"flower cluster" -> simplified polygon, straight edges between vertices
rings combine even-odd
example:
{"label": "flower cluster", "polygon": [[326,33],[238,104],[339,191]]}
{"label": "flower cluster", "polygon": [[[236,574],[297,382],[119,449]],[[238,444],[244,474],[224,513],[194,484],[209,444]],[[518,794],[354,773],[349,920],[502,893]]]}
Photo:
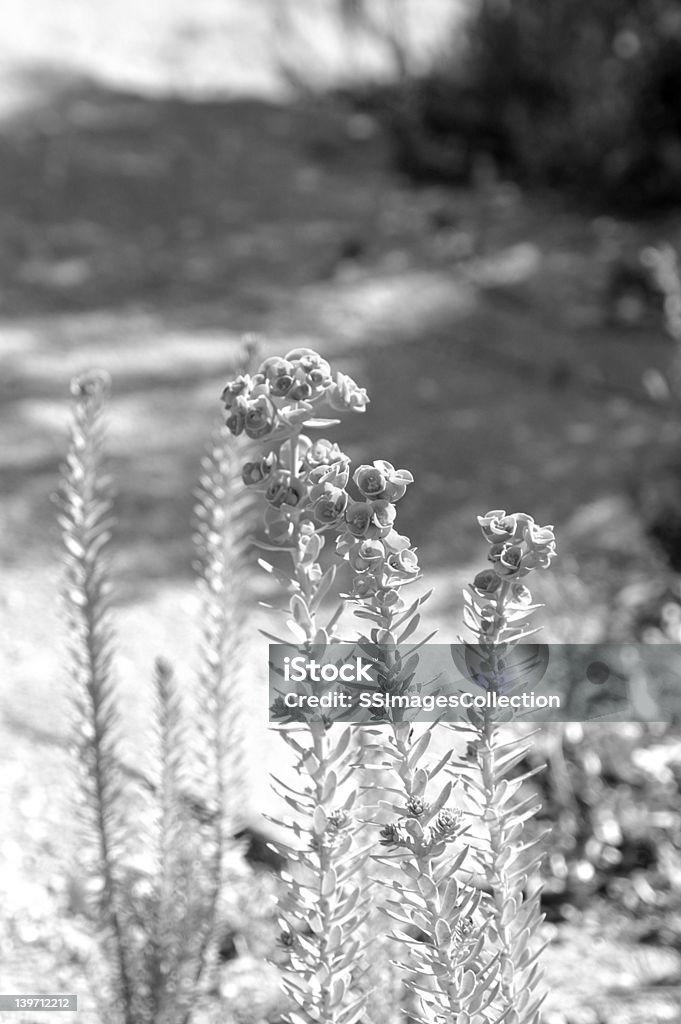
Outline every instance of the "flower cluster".
{"label": "flower cluster", "polygon": [[325,830],[325,834],[332,838],[336,838],[342,832],[350,827],[352,823],[351,817],[345,809],[331,811],[328,815]]}
{"label": "flower cluster", "polygon": [[338,554],[346,558],[353,572],[353,590],[351,596],[359,600],[372,599],[380,606],[387,608],[399,604],[399,587],[419,577],[419,567],[417,555],[408,538],[398,533],[393,527],[396,517],[395,502],[403,497],[414,476],[406,470],[396,470],[390,463],[378,460],[371,465],[362,465],[354,472],[353,481],[362,497],[348,503],[336,547]]}
{"label": "flower cluster", "polygon": [[530,516],[523,513],[507,514],[502,510],[494,510],[478,519],[483,535],[491,546],[488,557],[492,565],[492,573],[496,578],[496,584],[489,572],[481,573],[476,579],[475,588],[487,593],[493,592],[500,584],[503,579],[518,579],[526,575],[534,568],[547,568],[556,552],[553,526],[539,527]]}
{"label": "flower cluster", "polygon": [[430,850],[437,853],[441,844],[453,841],[460,837],[464,829],[462,821],[462,813],[459,809],[444,807],[437,813],[429,828],[423,822],[416,820],[428,816],[428,805],[423,805],[417,813],[407,807],[407,816],[404,820],[387,824],[380,830],[380,845],[387,847],[402,847],[414,851],[418,849],[423,852]]}
{"label": "flower cluster", "polygon": [[253,376],[242,375],[227,384],[222,396],[227,412],[227,426],[233,434],[243,433],[267,447],[265,453],[243,465],[242,478],[247,485],[262,488],[267,504],[265,523],[268,538],[273,544],[296,546],[308,552],[308,562],[314,563],[321,547],[319,535],[332,530],[337,536],[336,552],[348,561],[353,573],[353,599],[375,599],[381,607],[399,606],[399,587],[419,576],[418,558],[408,539],[395,531],[396,503],[414,480],[410,472],[381,459],[354,471],[350,493],[350,460],[336,444],[326,439],[313,440],[301,430],[336,422],[315,418],[323,405],[335,410],[363,411],[369,399],[348,375],[338,374],[333,379],[329,363],[311,349],[295,349],[283,357],[266,358]]}
{"label": "flower cluster", "polygon": [[409,846],[409,838],[403,831],[397,823],[389,823],[382,827],[379,833],[380,837],[379,842],[381,846]]}
{"label": "flower cluster", "polygon": [[331,849],[346,835],[353,825],[353,819],[346,809],[339,809],[328,812],[323,832],[320,836],[312,836],[310,840],[310,849],[319,852],[322,848]]}
{"label": "flower cluster", "polygon": [[423,801],[422,797],[412,797],[407,801],[406,810],[408,816],[419,818],[428,813],[429,805]]}
{"label": "flower cluster", "polygon": [[363,411],[368,401],[367,393],[346,375],[338,373],[334,381],[329,363],[311,348],[296,348],[283,357],[270,357],[264,360],[255,375],[242,374],[225,386],[221,397],[228,413],[227,426],[235,436],[245,432],[251,439],[260,440],[278,431],[285,431],[304,421],[314,406],[325,403],[335,410],[342,411],[348,410]]}
{"label": "flower cluster", "polygon": [[538,526],[532,517],[524,513],[507,514],[504,510],[493,510],[477,519],[484,537],[490,546],[488,556],[492,567],[478,573],[470,586],[473,598],[467,597],[468,608],[465,616],[467,623],[482,639],[508,642],[519,639],[522,634],[519,624],[529,617],[534,608],[530,591],[521,581],[535,569],[547,568],[557,553],[553,526]]}
{"label": "flower cluster", "polygon": [[462,827],[462,812],[458,809],[453,809],[445,807],[438,814],[432,827],[432,831],[433,837],[439,840],[446,840],[454,838],[460,834]]}
{"label": "flower cluster", "polygon": [[276,544],[294,544],[314,532],[332,528],[342,520],[350,501],[345,489],[349,479],[349,460],[337,445],[325,439],[313,441],[301,431],[331,424],[339,421],[317,418],[320,412],[349,410],[363,412],[368,401],[367,393],[346,375],[338,373],[334,379],[328,362],[311,349],[298,348],[283,356],[264,359],[255,375],[241,375],[226,385],[222,394],[227,414],[226,425],[235,436],[242,433],[266,446],[265,453],[243,465],[242,476],[245,485],[263,488],[267,504],[265,523],[269,539]]}

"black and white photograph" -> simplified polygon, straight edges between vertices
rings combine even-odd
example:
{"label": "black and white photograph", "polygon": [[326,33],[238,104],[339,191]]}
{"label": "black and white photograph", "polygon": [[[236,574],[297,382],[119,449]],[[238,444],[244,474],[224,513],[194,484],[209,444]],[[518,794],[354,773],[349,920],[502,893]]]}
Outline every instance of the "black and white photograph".
{"label": "black and white photograph", "polygon": [[0,1018],[10,1024],[568,1024],[681,1024],[681,4],[674,0],[14,0],[2,0],[0,21]]}

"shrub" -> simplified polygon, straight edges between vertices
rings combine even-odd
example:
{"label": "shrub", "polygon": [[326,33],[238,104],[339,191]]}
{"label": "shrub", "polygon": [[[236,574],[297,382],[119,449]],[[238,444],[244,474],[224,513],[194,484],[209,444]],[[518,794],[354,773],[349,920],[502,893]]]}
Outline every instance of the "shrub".
{"label": "shrub", "polygon": [[202,633],[194,715],[189,715],[171,665],[157,658],[153,683],[153,719],[148,725],[148,775],[127,762],[122,729],[122,699],[116,675],[113,592],[108,553],[112,521],[111,485],[105,470],[104,406],[109,385],[105,374],[91,373],[72,382],[74,400],[69,449],[63,472],[62,515],[66,576],[64,592],[70,639],[70,669],[79,807],[79,858],[83,881],[91,898],[91,922],[108,966],[110,1010],[126,1024],[187,1020],[214,952],[219,900],[240,853],[233,837],[241,824],[234,798],[243,759],[238,681],[239,645],[242,636],[245,535],[244,499],[236,490],[239,457],[225,427],[213,435],[203,462],[197,501],[197,547]]}
{"label": "shrub", "polygon": [[681,86],[681,20],[673,0],[648,0],[635,6],[624,0],[563,3],[558,0],[481,0],[466,25],[466,47],[458,37],[448,55],[439,57],[426,75],[409,85],[410,103],[398,102],[392,116],[401,164],[416,177],[463,181],[471,172],[477,153],[492,156],[503,172],[531,185],[547,185],[568,189],[585,199],[637,213],[681,200],[681,125],[678,97]]}

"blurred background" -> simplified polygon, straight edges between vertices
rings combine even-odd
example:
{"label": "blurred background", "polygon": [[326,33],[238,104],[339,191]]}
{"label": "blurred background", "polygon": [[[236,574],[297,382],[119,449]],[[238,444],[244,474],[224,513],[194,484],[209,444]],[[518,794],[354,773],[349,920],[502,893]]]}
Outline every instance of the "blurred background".
{"label": "blurred background", "polygon": [[[436,587],[428,615],[445,643],[460,630],[460,591],[485,558],[475,517],[492,508],[523,510],[556,527],[560,558],[541,585],[546,640],[586,644],[602,640],[678,642],[681,617],[681,277],[681,11],[676,0],[248,0],[32,0],[5,0],[0,38],[0,555],[1,801],[4,820],[15,822],[0,841],[8,905],[3,951],[12,963],[41,963],[47,923],[64,911],[63,841],[53,838],[63,810],[47,780],[62,773],[68,736],[54,495],[65,446],[69,378],[95,365],[111,372],[110,453],[118,491],[116,551],[121,681],[130,703],[130,733],[141,727],[134,696],[157,654],[167,655],[190,679],[197,604],[192,581],[191,511],[200,457],[245,331],[263,335],[265,355],[309,344],[369,390],[371,406],[340,429],[337,437],[355,461],[382,458],[412,471],[417,483],[400,507],[400,528],[418,546],[427,584]],[[662,916],[655,887],[677,900],[680,750],[670,731],[632,727],[626,744],[615,739],[608,786],[589,752],[602,741],[576,735],[572,789],[592,778],[593,806],[618,823],[622,786],[639,795],[635,839],[661,829],[648,863],[630,853],[631,835],[591,824],[571,862],[580,894],[596,892],[612,847],[641,879],[626,913]],[[674,958],[657,979],[662,1019],[679,1020]],[[648,992],[645,1012],[620,1007],[574,1021],[652,1020]],[[681,949],[681,927],[652,931],[658,948]],[[267,807],[266,775],[254,770],[252,803]],[[255,708],[253,728],[264,743],[264,706]],[[253,608],[253,644],[266,618]],[[658,819],[644,817],[655,788]],[[634,766],[632,750],[657,751]]]}

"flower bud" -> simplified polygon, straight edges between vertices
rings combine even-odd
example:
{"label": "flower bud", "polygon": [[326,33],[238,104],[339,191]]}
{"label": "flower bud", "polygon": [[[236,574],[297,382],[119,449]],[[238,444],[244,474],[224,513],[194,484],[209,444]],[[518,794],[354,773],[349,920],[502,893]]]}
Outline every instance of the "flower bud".
{"label": "flower bud", "polygon": [[324,377],[330,377],[330,367],[328,362],[324,359],[315,351],[309,348],[297,348],[289,352],[284,358],[292,363],[306,374],[319,370]]}
{"label": "flower bud", "polygon": [[373,596],[376,592],[377,585],[375,580],[369,576],[356,576],[353,582],[353,587],[352,596],[359,599],[364,599]]}
{"label": "flower bud", "polygon": [[351,410],[363,412],[369,400],[366,390],[359,387],[351,377],[341,373],[337,373],[335,382],[330,387],[328,393],[328,399],[333,409],[340,411]]}
{"label": "flower bud", "polygon": [[315,498],[313,505],[313,513],[315,521],[324,526],[330,526],[339,521],[343,515],[348,502],[348,495],[344,490],[329,484],[324,484],[322,494]]}
{"label": "flower bud", "polygon": [[495,571],[490,569],[482,571],[476,575],[472,585],[475,590],[480,594],[486,596],[490,595],[496,592],[501,584],[501,580],[499,576]]}
{"label": "flower bud", "polygon": [[229,430],[234,436],[238,436],[243,432],[245,424],[245,416],[243,412],[234,410],[226,420],[226,425]]}
{"label": "flower bud", "polygon": [[245,463],[242,469],[242,479],[245,485],[254,485],[260,483],[264,478],[260,461],[256,462],[249,462]]}
{"label": "flower bud", "polygon": [[522,605],[529,605],[532,601],[532,596],[530,590],[525,586],[517,583],[512,585],[511,593],[513,601]]}
{"label": "flower bud", "polygon": [[495,564],[495,571],[501,576],[509,576],[516,575],[521,572],[523,559],[523,551],[520,545],[503,545],[503,550]]}
{"label": "flower bud", "polygon": [[274,544],[279,544],[283,545],[289,543],[293,538],[295,531],[294,525],[286,515],[277,509],[271,507],[266,510],[265,519],[265,525],[268,538]]}
{"label": "flower bud", "polygon": [[329,467],[339,462],[348,463],[348,458],[342,451],[337,444],[323,438],[312,443],[305,453],[304,460],[305,465],[311,469],[322,466]]}
{"label": "flower bud", "polygon": [[223,391],[221,397],[226,409],[229,410],[233,407],[236,399],[241,396],[247,397],[253,384],[252,379],[247,375],[240,375],[234,381],[228,382]]}
{"label": "flower bud", "polygon": [[280,378],[287,377],[292,379],[294,368],[292,364],[287,360],[277,356],[266,358],[259,368],[259,374],[263,375],[265,380],[269,381],[271,386],[275,384]]}
{"label": "flower bud", "polygon": [[305,487],[301,480],[291,481],[290,473],[280,470],[273,474],[268,484],[265,494],[267,500],[273,507],[278,508],[284,505],[295,507],[300,504],[305,494]]}
{"label": "flower bud", "polygon": [[307,381],[296,380],[289,389],[287,397],[293,401],[305,401],[312,396],[312,388]]}
{"label": "flower bud", "polygon": [[420,817],[428,812],[429,805],[423,801],[421,797],[412,797],[407,801],[406,810],[408,815],[414,817]]}
{"label": "flower bud", "polygon": [[379,500],[372,503],[371,508],[373,520],[374,524],[381,529],[390,529],[395,521],[396,515],[396,509],[390,502],[383,500]]}
{"label": "flower bud", "polygon": [[372,499],[378,499],[384,497],[386,486],[386,478],[376,466],[362,465],[357,469],[353,475],[353,480],[362,494],[366,497]]}
{"label": "flower bud", "polygon": [[414,479],[412,474],[406,470],[396,470],[391,463],[380,460],[374,462],[374,466],[382,472],[386,481],[384,497],[391,502],[397,501],[403,497],[409,484],[413,483]]}
{"label": "flower bud", "polygon": [[374,569],[380,563],[382,563],[385,557],[385,550],[381,541],[368,539],[361,542],[350,556],[350,563],[353,569],[360,572],[373,567]]}
{"label": "flower bud", "polygon": [[414,576],[418,574],[419,570],[418,558],[415,552],[409,549],[405,549],[399,552],[391,554],[388,560],[388,564],[393,571],[403,576]]}
{"label": "flower bud", "polygon": [[366,536],[374,514],[373,504],[366,502],[353,502],[349,503],[345,512],[345,519],[348,531],[357,538]]}
{"label": "flower bud", "polygon": [[398,590],[393,588],[386,588],[377,591],[376,596],[377,601],[384,609],[397,608],[401,603],[401,599]]}
{"label": "flower bud", "polygon": [[408,537],[399,534],[394,530],[390,530],[385,536],[381,538],[384,545],[387,551],[393,555],[410,548],[410,542]]}
{"label": "flower bud", "polygon": [[274,407],[267,397],[261,395],[248,402],[245,418],[245,432],[251,439],[258,439],[270,433],[274,425],[275,411]]}
{"label": "flower bud", "polygon": [[434,838],[439,839],[451,838],[460,831],[462,815],[460,810],[444,807],[438,814],[432,827]]}

